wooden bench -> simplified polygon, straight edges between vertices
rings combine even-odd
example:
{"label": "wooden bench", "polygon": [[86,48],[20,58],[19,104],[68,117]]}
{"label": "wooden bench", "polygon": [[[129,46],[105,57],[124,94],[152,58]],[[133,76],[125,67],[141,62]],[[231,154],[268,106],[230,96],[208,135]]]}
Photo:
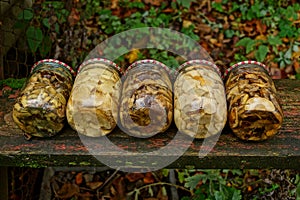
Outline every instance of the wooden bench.
{"label": "wooden bench", "polygon": [[[184,168],[188,166],[192,166],[196,168],[282,168],[299,169],[300,165],[300,80],[276,80],[275,83],[277,87],[279,96],[285,115],[283,126],[278,134],[273,138],[263,142],[244,142],[238,139],[232,134],[228,128],[225,128],[213,149],[206,157],[200,159],[198,154],[203,140],[194,140],[186,152],[174,162],[167,166],[167,168]],[[83,145],[78,134],[67,125],[59,135],[49,139],[34,139],[27,141],[23,138],[22,131],[16,127],[11,118],[10,114],[6,114],[5,119],[0,128],[0,166],[20,166],[37,167],[60,166],[95,166],[99,167],[104,165],[88,152],[87,148]],[[167,132],[148,139],[135,139],[123,133],[117,127],[113,133],[108,136],[110,140],[125,150],[133,152],[150,151],[156,150],[164,146],[170,142],[177,131],[174,125]],[[106,152],[100,155],[106,159],[118,159],[119,155],[109,151],[109,147],[103,147],[99,146],[99,148],[106,148]],[[160,155],[154,155],[158,160],[170,158],[176,154],[171,152]],[[11,110],[13,103],[3,99],[1,103],[6,105],[8,112]],[[90,141],[92,145],[97,145],[92,138]]]}
{"label": "wooden bench", "polygon": [[[208,168],[266,168],[289,169],[299,169],[300,165],[300,80],[276,80],[275,83],[277,87],[279,96],[285,115],[283,126],[278,134],[273,138],[263,142],[244,142],[236,138],[230,131],[228,127],[224,129],[216,144],[207,156],[203,158],[199,158],[199,151],[202,144],[202,140],[194,140],[186,152],[172,163],[165,168],[185,168],[190,166],[201,169]],[[7,198],[7,166],[30,167],[34,168],[54,166],[75,167],[83,166],[88,167],[100,167],[105,165],[90,154],[77,133],[68,126],[58,135],[52,138],[46,139],[33,139],[27,142],[23,137],[22,132],[13,122],[11,115],[12,106],[14,102],[1,98],[0,102],[6,109],[4,116],[4,120],[0,120],[0,198],[3,199]],[[148,139],[136,139],[128,136],[117,128],[107,137],[114,143],[125,150],[133,152],[150,151],[154,151],[168,144],[176,134],[177,130],[174,124],[167,132]],[[98,152],[101,158],[109,159],[117,161],[120,156],[107,147],[99,146],[99,149],[107,148],[105,153]],[[177,155],[174,153],[170,152],[165,154],[153,154],[155,160],[159,161],[169,159]],[[85,138],[92,145],[98,145],[96,140]],[[209,147],[204,145],[204,149]],[[178,145],[182,145],[179,141]]]}

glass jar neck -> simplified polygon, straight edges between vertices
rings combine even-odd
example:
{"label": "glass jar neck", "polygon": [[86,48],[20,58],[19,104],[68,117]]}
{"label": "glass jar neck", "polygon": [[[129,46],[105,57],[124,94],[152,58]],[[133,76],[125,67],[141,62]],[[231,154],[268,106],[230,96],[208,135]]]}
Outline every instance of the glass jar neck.
{"label": "glass jar neck", "polygon": [[116,73],[120,74],[120,73],[116,68],[109,64],[105,62],[92,62],[85,65],[82,65],[79,71],[78,70],[78,74],[82,73],[90,69],[104,69],[110,71],[114,73]]}
{"label": "glass jar neck", "polygon": [[63,76],[68,78],[71,82],[73,80],[73,76],[69,70],[65,66],[58,63],[50,62],[43,62],[39,64],[34,66],[35,67],[31,70],[31,74],[38,73],[42,71],[51,71],[55,73],[57,73]]}

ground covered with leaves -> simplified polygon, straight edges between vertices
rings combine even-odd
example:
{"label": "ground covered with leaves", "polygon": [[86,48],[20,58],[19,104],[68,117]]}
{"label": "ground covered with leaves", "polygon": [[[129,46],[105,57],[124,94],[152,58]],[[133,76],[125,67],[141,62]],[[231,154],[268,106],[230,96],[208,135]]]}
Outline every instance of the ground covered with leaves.
{"label": "ground covered with leaves", "polygon": [[[32,8],[24,10],[14,28],[24,30],[25,36],[19,44],[24,44],[37,58],[54,57],[69,64],[74,68],[78,67],[91,50],[100,43],[111,36],[130,29],[145,27],[154,27],[169,28],[188,35],[206,49],[215,62],[224,70],[232,64],[241,61],[251,59],[260,61],[271,67],[272,78],[300,78],[299,58],[300,54],[300,4],[295,0],[282,0],[278,1],[270,0],[236,0],[232,1],[224,0],[205,0],[201,1],[189,0],[168,1],[156,0],[152,1],[146,0],[141,1],[121,0],[106,1],[94,0],[74,0],[56,1],[36,0]],[[144,58],[152,58],[160,61],[172,68],[178,67],[182,61],[180,57],[169,52],[152,49],[131,49],[133,50],[115,60],[119,64],[125,68],[136,60]],[[114,50],[122,52],[122,45]],[[29,71],[20,68],[19,71]],[[9,72],[5,74],[12,76]]]}
{"label": "ground covered with leaves", "polygon": [[296,200],[296,192],[299,195],[300,180],[299,171],[283,170],[242,170],[238,169],[232,170],[197,170],[191,169],[179,170],[165,169],[153,172],[141,173],[127,173],[111,170],[100,171],[94,170],[78,170],[66,169],[57,171],[53,171],[52,176],[45,176],[42,180],[44,169],[10,168],[9,172],[10,182],[10,199],[19,200],[19,199],[26,200],[38,199],[41,192],[41,199],[61,200],[66,199],[73,200],[77,199],[84,200],[102,200],[106,199],[115,200],[127,199],[142,200],[162,200],[175,199],[188,200],[193,199],[198,200],[207,199],[211,200],[220,199],[228,199],[232,200],[247,199],[283,199]]}
{"label": "ground covered with leaves", "polygon": [[[79,66],[91,50],[104,40],[118,33],[135,28],[146,27],[154,27],[169,28],[188,35],[206,49],[217,65],[223,70],[236,62],[251,59],[260,61],[268,65],[271,69],[272,78],[277,79],[283,78],[300,79],[300,68],[299,64],[300,54],[300,4],[295,0],[236,0],[232,1],[224,0],[208,0],[198,1],[188,0],[168,1],[156,0],[152,1],[146,0],[139,1],[123,0],[104,1],[96,0],[72,0],[56,1],[36,0],[32,9],[26,9],[20,15],[15,27],[24,31],[23,43],[29,52],[39,59],[46,58],[55,58],[67,63],[75,69]],[[300,195],[300,180],[299,171],[267,169],[263,170],[169,170],[165,169],[155,172],[130,174],[116,171],[95,172],[85,171],[56,171],[50,180],[51,199],[143,199],[147,200],[170,199],[296,199],[296,194]],[[10,199],[38,199],[44,169],[9,168],[10,188]],[[178,67],[182,62],[181,57],[168,52],[155,49],[134,49],[114,61],[125,68],[135,61],[144,58],[156,59],[173,68]],[[0,81],[1,88],[0,95],[14,100],[25,79],[16,82],[14,78]],[[5,71],[6,77],[23,78],[28,75],[28,69],[12,69],[12,66],[6,66]],[[21,52],[7,55],[7,59],[17,60]]]}

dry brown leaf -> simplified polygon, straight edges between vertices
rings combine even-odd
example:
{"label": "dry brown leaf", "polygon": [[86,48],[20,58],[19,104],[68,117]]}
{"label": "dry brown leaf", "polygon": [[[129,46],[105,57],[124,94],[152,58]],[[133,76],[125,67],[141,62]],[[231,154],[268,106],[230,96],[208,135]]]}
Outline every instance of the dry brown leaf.
{"label": "dry brown leaf", "polygon": [[68,21],[70,26],[74,26],[75,25],[79,22],[80,18],[80,13],[77,9],[73,8],[72,9],[70,15],[68,17]]}
{"label": "dry brown leaf", "polygon": [[83,181],[82,172],[81,172],[77,174],[75,180],[76,184],[78,185],[82,184]]}
{"label": "dry brown leaf", "polygon": [[93,190],[98,188],[104,183],[102,182],[90,182],[86,183],[86,184],[89,188]]}
{"label": "dry brown leaf", "polygon": [[153,174],[151,172],[147,172],[145,175],[145,178],[144,176],[143,180],[145,184],[150,184],[155,182],[155,180]]}
{"label": "dry brown leaf", "polygon": [[119,7],[118,4],[118,0],[111,0],[111,9],[117,9]]}
{"label": "dry brown leaf", "polygon": [[182,24],[183,28],[187,28],[192,25],[192,22],[188,20],[183,20]]}
{"label": "dry brown leaf", "polygon": [[126,174],[125,178],[130,182],[135,182],[140,179],[144,178],[144,175],[141,173],[129,173],[127,174]]}
{"label": "dry brown leaf", "polygon": [[300,74],[300,66],[299,61],[298,63],[297,61],[293,63],[294,68],[296,72]]}
{"label": "dry brown leaf", "polygon": [[160,6],[162,2],[162,0],[143,0],[145,4],[149,4],[153,6]]}
{"label": "dry brown leaf", "polygon": [[113,195],[113,198],[111,199],[116,199],[120,200],[123,199],[125,200],[126,198],[126,192],[124,180],[124,177],[121,176],[114,180],[111,187],[111,191]]}
{"label": "dry brown leaf", "polygon": [[80,191],[79,186],[75,184],[69,183],[65,183],[61,188],[58,192],[57,190],[57,197],[62,198],[60,199],[65,199],[73,197],[73,196],[78,194]]}

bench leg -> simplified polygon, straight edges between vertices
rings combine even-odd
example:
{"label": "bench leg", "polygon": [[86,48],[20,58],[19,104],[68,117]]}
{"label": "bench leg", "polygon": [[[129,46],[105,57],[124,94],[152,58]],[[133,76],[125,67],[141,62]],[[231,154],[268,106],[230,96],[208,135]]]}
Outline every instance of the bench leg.
{"label": "bench leg", "polygon": [[0,167],[0,199],[3,200],[8,200],[8,171],[7,167]]}

